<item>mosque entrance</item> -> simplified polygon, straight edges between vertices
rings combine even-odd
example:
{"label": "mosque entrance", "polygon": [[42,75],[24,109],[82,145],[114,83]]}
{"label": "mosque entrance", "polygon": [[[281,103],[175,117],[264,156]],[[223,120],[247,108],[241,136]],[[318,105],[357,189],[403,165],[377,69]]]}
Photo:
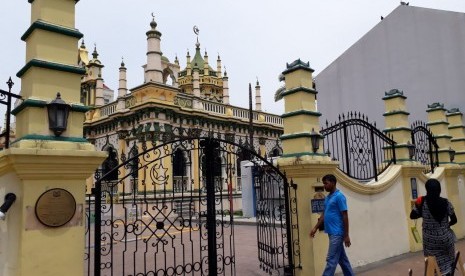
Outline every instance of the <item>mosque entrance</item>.
{"label": "mosque entrance", "polygon": [[[109,156],[96,174],[95,187],[88,199],[86,226],[86,257],[85,266],[87,275],[237,275],[241,275],[236,266],[238,249],[245,240],[245,235],[257,236],[256,256],[246,256],[250,260],[256,260],[256,267],[261,269],[264,275],[294,275],[296,265],[299,261],[299,247],[297,219],[296,185],[286,179],[285,175],[266,158],[243,146],[210,133],[205,138],[180,137],[176,140],[163,136],[152,141],[143,141],[139,147],[130,150],[127,156],[123,153],[119,157],[116,151],[109,149]],[[241,191],[248,184],[252,191],[256,220],[246,233],[237,223],[241,217]],[[253,168],[251,184],[244,183],[241,178],[240,163],[246,159]]]}

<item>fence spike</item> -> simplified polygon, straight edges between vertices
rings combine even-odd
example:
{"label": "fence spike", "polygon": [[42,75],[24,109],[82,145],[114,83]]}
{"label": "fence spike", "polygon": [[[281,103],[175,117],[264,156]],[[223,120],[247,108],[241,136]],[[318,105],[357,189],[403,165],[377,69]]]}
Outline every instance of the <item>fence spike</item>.
{"label": "fence spike", "polygon": [[376,128],[376,120],[374,123],[374,127]]}
{"label": "fence spike", "polygon": [[345,120],[345,116],[343,112],[342,116],[342,120]]}
{"label": "fence spike", "polygon": [[328,127],[328,120],[326,118],[326,127]]}

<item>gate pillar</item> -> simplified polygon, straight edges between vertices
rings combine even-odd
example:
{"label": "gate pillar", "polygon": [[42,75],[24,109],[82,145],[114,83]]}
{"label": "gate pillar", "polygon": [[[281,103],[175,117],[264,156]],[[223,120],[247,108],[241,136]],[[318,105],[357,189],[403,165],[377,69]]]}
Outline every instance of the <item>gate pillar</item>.
{"label": "gate pillar", "polygon": [[[295,275],[321,275],[324,269],[328,243],[327,235],[318,234],[318,238],[312,239],[308,235],[318,220],[319,214],[311,214],[310,200],[320,196],[324,187],[319,178],[328,173],[335,173],[338,163],[333,161],[324,153],[320,145],[319,132],[320,127],[319,118],[321,114],[317,111],[316,100],[317,92],[314,88],[312,74],[314,70],[310,68],[309,63],[304,63],[299,59],[288,65],[286,70],[282,73],[285,79],[285,90],[281,94],[285,102],[285,114],[282,115],[284,127],[284,133],[281,137],[284,152],[278,163],[281,169],[286,172],[287,178],[297,184],[297,190],[298,230],[300,242],[298,246],[300,253],[300,263],[295,263],[299,260],[294,260]],[[296,244],[292,250],[296,251]]]}
{"label": "gate pillar", "polygon": [[[28,0],[31,5],[31,25],[22,37],[26,44],[26,64],[16,75],[21,78],[21,92],[22,100],[12,113],[16,118],[16,140],[9,148],[0,152],[0,205],[8,193],[15,193],[16,200],[6,214],[5,220],[0,222],[0,276],[24,276],[28,275],[49,276],[69,275],[78,276],[84,275],[84,240],[85,234],[84,217],[86,180],[105,158],[106,153],[95,151],[95,147],[82,137],[84,113],[89,109],[80,103],[80,79],[85,70],[78,66],[77,59],[78,40],[83,36],[74,26],[76,0]],[[57,95],[59,91],[69,111],[68,117],[61,117],[55,123],[63,123],[60,128],[51,129],[54,124],[48,117],[47,106]]]}

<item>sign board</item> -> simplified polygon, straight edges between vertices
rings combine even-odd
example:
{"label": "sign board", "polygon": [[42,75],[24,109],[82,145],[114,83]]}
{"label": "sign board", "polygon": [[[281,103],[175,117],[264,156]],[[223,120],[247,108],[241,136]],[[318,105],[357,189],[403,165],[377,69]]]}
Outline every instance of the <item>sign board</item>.
{"label": "sign board", "polygon": [[314,213],[322,213],[324,210],[325,209],[324,206],[325,199],[311,199],[311,212]]}
{"label": "sign board", "polygon": [[412,197],[413,199],[417,199],[418,197],[418,190],[417,185],[416,178],[412,178],[410,179],[411,185],[411,189]]}

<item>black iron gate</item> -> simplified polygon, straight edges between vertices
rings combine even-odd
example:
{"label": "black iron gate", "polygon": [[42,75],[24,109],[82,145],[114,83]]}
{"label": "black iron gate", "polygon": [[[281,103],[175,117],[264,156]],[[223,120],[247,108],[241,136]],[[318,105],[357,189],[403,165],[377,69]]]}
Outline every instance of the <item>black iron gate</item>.
{"label": "black iron gate", "polygon": [[423,122],[419,121],[415,121],[411,126],[411,137],[414,148],[414,154],[413,158],[425,166],[424,173],[434,173],[434,168],[439,166],[438,151],[438,145],[434,136],[432,132],[428,128],[427,124]]}
{"label": "black iron gate", "polygon": [[[116,160],[107,160],[97,173],[95,187],[88,198],[86,267],[89,275],[236,275],[235,259],[234,190],[239,186],[238,171],[243,153],[247,151],[254,168],[254,185],[256,197],[258,256],[261,268],[269,274],[293,275],[296,262],[300,261],[295,193],[296,185],[290,184],[282,173],[267,160],[242,146],[222,139],[210,138],[186,138],[163,143],[141,141],[139,148],[135,142],[128,157],[123,153],[120,157],[120,165],[108,171],[108,164],[114,164]],[[109,149],[110,157],[115,158],[114,149]],[[150,150],[146,143],[152,144]]]}

